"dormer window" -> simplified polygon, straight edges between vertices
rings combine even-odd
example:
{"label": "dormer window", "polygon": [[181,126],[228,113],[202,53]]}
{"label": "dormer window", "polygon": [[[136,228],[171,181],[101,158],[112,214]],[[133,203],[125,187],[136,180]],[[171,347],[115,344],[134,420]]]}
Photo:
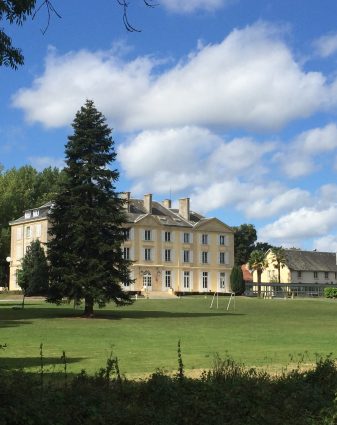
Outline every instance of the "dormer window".
{"label": "dormer window", "polygon": [[39,210],[33,210],[33,217],[38,217],[39,215]]}
{"label": "dormer window", "polygon": [[27,219],[31,218],[31,211],[26,211],[24,215],[24,218]]}

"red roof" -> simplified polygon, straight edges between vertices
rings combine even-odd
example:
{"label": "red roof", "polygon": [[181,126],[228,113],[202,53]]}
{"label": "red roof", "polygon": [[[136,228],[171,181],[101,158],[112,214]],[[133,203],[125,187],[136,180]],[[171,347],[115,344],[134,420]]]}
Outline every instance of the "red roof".
{"label": "red roof", "polygon": [[241,268],[243,273],[243,277],[244,281],[248,282],[252,282],[253,280],[253,276],[251,272],[249,271],[248,266],[249,265],[245,264],[241,266]]}

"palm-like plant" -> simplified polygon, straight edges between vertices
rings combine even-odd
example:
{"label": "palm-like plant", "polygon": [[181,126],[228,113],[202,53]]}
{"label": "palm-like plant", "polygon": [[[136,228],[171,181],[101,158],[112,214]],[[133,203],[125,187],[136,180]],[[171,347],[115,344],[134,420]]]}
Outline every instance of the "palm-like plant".
{"label": "palm-like plant", "polygon": [[250,270],[253,270],[257,272],[258,290],[258,295],[260,298],[261,294],[261,278],[263,270],[268,266],[268,263],[266,259],[265,254],[263,251],[259,250],[253,250],[250,256],[248,264]]}
{"label": "palm-like plant", "polygon": [[281,270],[285,265],[286,258],[285,254],[285,250],[281,247],[275,247],[271,249],[272,257],[272,263],[277,270],[278,272],[278,283],[281,283]]}

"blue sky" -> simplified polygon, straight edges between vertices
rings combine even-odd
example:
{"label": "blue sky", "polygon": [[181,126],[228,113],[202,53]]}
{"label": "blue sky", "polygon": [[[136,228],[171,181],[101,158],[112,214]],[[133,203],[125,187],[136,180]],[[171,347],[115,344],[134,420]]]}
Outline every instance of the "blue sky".
{"label": "blue sky", "polygon": [[332,0],[265,1],[261,0],[162,0],[156,8],[146,8],[140,0],[130,1],[129,21],[142,32],[128,33],[122,24],[122,11],[114,0],[102,0],[93,7],[90,0],[63,2],[55,0],[53,4],[62,18],[53,16],[46,34],[41,33],[47,22],[46,12],[42,9],[34,21],[28,20],[22,28],[6,27],[14,42],[22,48],[26,58],[25,65],[15,72],[4,68],[0,70],[0,162],[7,168],[29,164],[41,169],[50,165],[62,166],[64,148],[74,115],[87,98],[93,99],[98,109],[104,113],[113,131],[120,173],[119,190],[130,190],[135,197],[152,191],[155,199],[190,197],[192,208],[209,216],[217,216],[229,225],[253,222],[258,230],[259,239],[278,245],[333,251],[337,250],[337,25],[337,3]]}

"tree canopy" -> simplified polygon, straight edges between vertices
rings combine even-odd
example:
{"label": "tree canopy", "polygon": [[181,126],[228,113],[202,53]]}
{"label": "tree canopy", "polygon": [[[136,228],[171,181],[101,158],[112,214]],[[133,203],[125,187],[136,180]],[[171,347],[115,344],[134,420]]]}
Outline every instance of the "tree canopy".
{"label": "tree canopy", "polygon": [[50,281],[51,292],[48,300],[59,304],[64,296],[79,303],[81,299],[85,299],[85,315],[92,316],[94,303],[104,306],[106,302],[113,300],[117,305],[132,303],[129,295],[123,291],[121,284],[130,285],[131,281],[129,267],[131,263],[123,258],[121,245],[127,237],[123,228],[126,219],[123,207],[124,201],[119,197],[114,185],[119,176],[118,170],[109,168],[116,157],[110,130],[103,115],[96,109],[92,101],[88,100],[77,113],[73,123],[74,134],[69,136],[65,151],[66,155],[65,179],[62,183],[50,215],[51,225],[51,240],[48,245],[48,258],[51,266]]}

